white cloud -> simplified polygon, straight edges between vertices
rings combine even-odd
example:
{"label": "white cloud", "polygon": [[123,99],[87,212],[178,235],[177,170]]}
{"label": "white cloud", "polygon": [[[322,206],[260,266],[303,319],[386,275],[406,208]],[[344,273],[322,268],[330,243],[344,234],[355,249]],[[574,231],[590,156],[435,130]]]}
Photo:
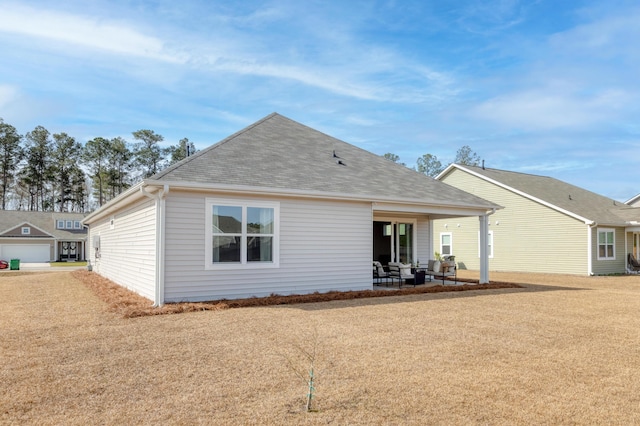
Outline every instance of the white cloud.
{"label": "white cloud", "polygon": [[499,32],[518,25],[523,22],[528,9],[533,4],[529,2],[523,2],[519,0],[494,0],[490,1],[482,0],[476,0],[468,2],[461,8],[460,13],[459,24],[467,31],[472,33],[485,35]]}
{"label": "white cloud", "polygon": [[18,90],[16,87],[8,85],[0,85],[0,108],[7,108],[9,104],[16,100],[18,96]]}
{"label": "white cloud", "polygon": [[[345,21],[340,26],[340,31],[320,31],[317,26],[305,24],[306,17],[292,26],[287,10],[272,8],[257,9],[248,15],[233,18],[212,14],[209,19],[218,24],[206,30],[165,25],[162,37],[146,33],[139,28],[148,28],[148,22],[130,22],[88,14],[84,15],[11,3],[3,7],[0,17],[0,32],[37,38],[57,47],[68,56],[84,55],[86,50],[104,52],[136,59],[150,59],[172,64],[185,65],[180,71],[127,66],[121,61],[101,62],[99,66],[120,67],[125,73],[150,81],[167,82],[193,70],[206,73],[212,80],[229,76],[243,76],[278,79],[298,83],[310,88],[345,97],[368,101],[414,104],[421,103],[437,104],[455,95],[454,80],[445,72],[435,70],[421,63],[411,61],[395,50],[357,39]],[[282,36],[293,28],[302,28],[296,37],[290,37],[283,44]],[[327,16],[312,17],[326,25]],[[313,56],[299,55],[306,50],[314,52]],[[34,43],[30,47],[36,50],[44,43]],[[69,49],[71,45],[82,49]],[[93,61],[98,57],[86,57]]]}
{"label": "white cloud", "polygon": [[633,95],[620,90],[610,89],[600,89],[599,93],[592,94],[568,93],[558,92],[552,88],[541,88],[537,90],[529,90],[507,94],[492,98],[480,104],[473,110],[472,114],[479,118],[496,122],[508,127],[526,130],[545,130],[563,128],[587,128],[607,122],[634,99]]}
{"label": "white cloud", "polygon": [[185,58],[174,53],[168,52],[163,41],[155,37],[146,35],[124,24],[113,22],[104,22],[95,18],[47,10],[43,10],[10,4],[5,6],[0,14],[0,31],[46,39],[51,41],[67,43],[92,49],[96,49],[117,54],[141,57],[170,62],[184,62]]}
{"label": "white cloud", "polygon": [[538,174],[545,173],[549,173],[553,174],[554,172],[567,171],[584,170],[590,168],[593,164],[582,161],[577,161],[557,160],[559,161],[554,161],[530,164],[523,166],[517,168],[517,171],[534,173]]}
{"label": "white cloud", "polygon": [[640,17],[640,7],[624,9],[620,11],[607,9],[605,16],[596,16],[592,21],[553,35],[550,39],[552,47],[572,56],[588,54],[594,57],[606,57],[619,54],[638,57],[637,45],[628,41],[639,39],[640,35],[640,28],[638,24]]}

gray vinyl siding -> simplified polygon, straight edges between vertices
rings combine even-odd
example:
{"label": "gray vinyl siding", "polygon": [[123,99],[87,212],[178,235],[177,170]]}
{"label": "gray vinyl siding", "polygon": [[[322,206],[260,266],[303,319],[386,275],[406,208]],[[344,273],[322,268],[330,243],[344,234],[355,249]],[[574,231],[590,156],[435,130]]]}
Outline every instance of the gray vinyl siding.
{"label": "gray vinyl siding", "polygon": [[[506,189],[480,179],[460,170],[456,169],[443,178],[444,182],[505,207],[489,217],[490,225],[488,230],[493,231],[493,258],[489,258],[489,269],[495,271],[558,273],[587,275],[588,271],[588,229],[585,223]],[[434,221],[434,247],[437,251],[440,246],[439,238],[442,232],[452,232],[453,251],[460,269],[479,270],[478,242],[479,221],[477,217]]]}
{"label": "gray vinyl siding", "polygon": [[[592,242],[593,264],[593,273],[596,275],[607,275],[611,274],[622,273],[625,271],[626,263],[625,236],[625,232],[624,228],[616,228],[604,226],[597,227],[592,230]],[[598,229],[614,229],[615,235],[615,259],[611,260],[598,260]]]}
{"label": "gray vinyl siding", "polygon": [[430,253],[432,253],[432,249],[431,244],[432,240],[430,234],[430,222],[429,218],[419,218],[417,224],[417,244],[416,259],[425,265],[430,258]]}
{"label": "gray vinyl siding", "polygon": [[[372,256],[372,214],[371,205],[367,203],[337,202],[302,199],[253,198],[171,191],[166,202],[165,302],[196,301],[267,296],[271,294],[301,294],[317,292],[371,289],[372,285],[370,264]],[[205,250],[205,221],[211,219],[206,210],[206,198],[237,199],[243,202],[255,201],[275,201],[280,203],[280,260],[278,268],[224,270],[206,270],[204,257],[209,255]]]}
{"label": "gray vinyl siding", "polygon": [[[153,301],[155,292],[156,248],[155,242],[156,232],[156,216],[155,201],[145,199],[114,214],[114,230],[110,225],[111,216],[106,217],[99,221],[90,224],[87,250],[94,271],[107,278]],[[94,236],[100,236],[100,257],[96,258],[96,252],[94,246]]]}

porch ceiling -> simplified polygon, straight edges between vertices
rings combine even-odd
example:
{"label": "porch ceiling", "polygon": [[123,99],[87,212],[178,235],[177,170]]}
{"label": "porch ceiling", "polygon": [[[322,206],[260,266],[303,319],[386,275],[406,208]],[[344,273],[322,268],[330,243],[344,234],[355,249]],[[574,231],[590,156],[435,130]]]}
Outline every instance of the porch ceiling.
{"label": "porch ceiling", "polygon": [[479,208],[464,208],[453,206],[436,206],[424,205],[402,204],[380,203],[373,203],[373,211],[374,215],[379,215],[387,214],[413,216],[420,215],[426,215],[434,219],[461,217],[483,216],[489,212],[485,209]]}

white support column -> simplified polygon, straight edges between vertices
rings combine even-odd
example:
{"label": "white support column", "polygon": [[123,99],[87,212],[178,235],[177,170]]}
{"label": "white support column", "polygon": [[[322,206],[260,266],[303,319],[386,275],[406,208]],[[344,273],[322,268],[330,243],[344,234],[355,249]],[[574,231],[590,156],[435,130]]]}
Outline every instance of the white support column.
{"label": "white support column", "polygon": [[484,284],[489,283],[489,268],[488,253],[489,255],[488,246],[488,215],[479,216],[480,228],[479,226],[480,232],[480,274],[479,283]]}

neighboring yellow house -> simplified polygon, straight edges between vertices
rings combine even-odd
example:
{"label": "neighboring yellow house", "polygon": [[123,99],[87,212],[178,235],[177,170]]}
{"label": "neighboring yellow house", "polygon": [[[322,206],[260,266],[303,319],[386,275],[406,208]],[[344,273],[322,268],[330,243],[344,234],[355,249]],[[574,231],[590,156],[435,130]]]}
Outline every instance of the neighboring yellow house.
{"label": "neighboring yellow house", "polygon": [[[577,274],[584,275],[602,275],[627,272],[628,252],[639,258],[640,240],[640,208],[633,207],[550,177],[455,164],[451,164],[436,179],[505,207],[489,217],[489,271],[502,271]],[[458,268],[476,270],[480,267],[479,248],[479,224],[477,218],[461,218],[457,219],[435,220],[433,224],[434,249],[445,255],[455,255]]]}

